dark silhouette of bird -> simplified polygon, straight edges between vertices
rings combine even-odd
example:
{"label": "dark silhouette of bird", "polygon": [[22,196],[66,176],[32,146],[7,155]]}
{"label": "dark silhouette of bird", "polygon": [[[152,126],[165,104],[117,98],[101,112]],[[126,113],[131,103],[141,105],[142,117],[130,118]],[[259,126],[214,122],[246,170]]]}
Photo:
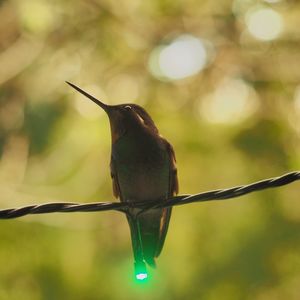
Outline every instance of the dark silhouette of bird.
{"label": "dark silhouette of bird", "polygon": [[[178,185],[175,154],[173,149],[170,143],[160,135],[158,130],[149,114],[141,107],[135,104],[106,105],[70,82],[66,82],[72,87],[98,105],[107,113],[110,122],[112,146],[111,149],[111,160],[110,165],[114,196],[118,198],[123,202],[148,201],[165,201],[178,193]],[[130,228],[135,264],[135,270],[136,278],[143,281],[147,276],[146,266],[145,262],[152,267],[155,267],[155,260],[161,253],[167,233],[171,215],[171,208],[156,208],[145,210],[134,208],[130,208],[127,213],[127,218]]]}

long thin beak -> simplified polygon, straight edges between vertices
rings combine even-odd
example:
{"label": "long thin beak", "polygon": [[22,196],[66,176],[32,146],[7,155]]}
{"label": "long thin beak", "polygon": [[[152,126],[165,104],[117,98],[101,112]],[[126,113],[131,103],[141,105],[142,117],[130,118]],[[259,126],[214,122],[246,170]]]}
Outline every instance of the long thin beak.
{"label": "long thin beak", "polygon": [[91,100],[99,106],[105,111],[108,113],[109,109],[110,106],[103,103],[102,102],[91,95],[84,91],[80,88],[73,84],[67,81],[66,82],[66,83],[79,92]]}

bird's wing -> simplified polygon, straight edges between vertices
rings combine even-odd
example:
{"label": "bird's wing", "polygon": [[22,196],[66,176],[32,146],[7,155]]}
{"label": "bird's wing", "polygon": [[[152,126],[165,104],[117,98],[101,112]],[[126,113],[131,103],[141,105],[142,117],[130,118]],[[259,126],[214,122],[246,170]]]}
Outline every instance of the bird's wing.
{"label": "bird's wing", "polygon": [[112,157],[111,159],[110,166],[112,182],[113,189],[113,193],[116,198],[120,198],[121,201],[121,192],[119,184],[116,170],[115,165],[115,163]]}
{"label": "bird's wing", "polygon": [[[177,176],[176,159],[174,150],[172,146],[168,141],[164,140],[165,144],[167,148],[169,160],[169,188],[168,197],[170,198],[177,194],[178,192],[178,180]],[[162,250],[167,232],[171,215],[172,209],[172,207],[168,207],[170,208],[166,208],[162,209],[162,213],[160,223],[159,239],[156,251],[155,256],[158,257]]]}
{"label": "bird's wing", "polygon": [[170,161],[170,168],[169,191],[169,197],[171,197],[177,194],[179,189],[176,164],[176,159],[174,150],[172,146],[169,142],[166,141],[167,149]]}

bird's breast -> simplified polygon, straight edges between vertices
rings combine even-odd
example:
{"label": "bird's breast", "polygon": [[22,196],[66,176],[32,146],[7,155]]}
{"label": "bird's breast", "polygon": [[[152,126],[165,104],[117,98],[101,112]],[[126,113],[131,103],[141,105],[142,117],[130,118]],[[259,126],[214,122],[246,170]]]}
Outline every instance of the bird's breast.
{"label": "bird's breast", "polygon": [[169,157],[164,145],[159,139],[147,138],[143,137],[133,137],[130,139],[122,138],[118,140],[112,148],[112,157],[117,174],[117,178],[123,201],[148,201],[167,198],[169,190]]}

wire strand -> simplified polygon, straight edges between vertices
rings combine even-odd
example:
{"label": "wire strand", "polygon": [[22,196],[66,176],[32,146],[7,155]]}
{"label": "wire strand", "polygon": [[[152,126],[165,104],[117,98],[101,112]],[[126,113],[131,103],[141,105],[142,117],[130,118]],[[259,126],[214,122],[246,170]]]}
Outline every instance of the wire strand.
{"label": "wire strand", "polygon": [[280,187],[291,183],[300,179],[300,171],[295,171],[281,176],[260,181],[247,185],[243,185],[226,189],[222,189],[214,190],[192,195],[182,195],[171,198],[164,201],[160,200],[139,202],[99,202],[83,204],[73,203],[49,203],[37,205],[31,205],[19,208],[4,209],[0,211],[0,219],[9,219],[21,217],[31,214],[41,214],[63,212],[61,213],[80,212],[89,212],[112,211],[112,210],[126,213],[130,213],[131,208],[139,208],[143,211],[153,208],[159,208],[183,205],[191,203],[218,200],[224,200],[239,197],[254,192],[266,189]]}

